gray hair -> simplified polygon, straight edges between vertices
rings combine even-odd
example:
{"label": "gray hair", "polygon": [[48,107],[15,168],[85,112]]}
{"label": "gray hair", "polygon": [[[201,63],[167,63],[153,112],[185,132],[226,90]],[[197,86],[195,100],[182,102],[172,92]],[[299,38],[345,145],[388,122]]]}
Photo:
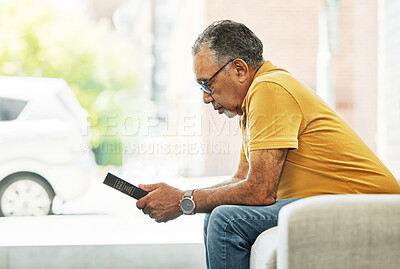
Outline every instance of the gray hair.
{"label": "gray hair", "polygon": [[215,21],[210,25],[199,35],[192,48],[192,53],[194,57],[202,48],[208,48],[211,54],[218,62],[222,63],[227,62],[233,59],[239,58],[245,61],[252,68],[257,69],[264,63],[264,59],[262,55],[263,51],[263,45],[260,39],[248,28],[243,24],[229,20]]}

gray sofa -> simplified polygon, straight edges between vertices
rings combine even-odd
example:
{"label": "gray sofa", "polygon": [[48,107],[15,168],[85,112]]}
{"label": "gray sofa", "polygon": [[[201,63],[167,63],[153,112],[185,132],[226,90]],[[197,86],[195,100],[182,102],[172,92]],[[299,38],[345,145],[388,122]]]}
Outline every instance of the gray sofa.
{"label": "gray sofa", "polygon": [[258,237],[251,250],[250,269],[272,268],[285,269],[301,268],[314,269],[373,268],[396,269],[400,268],[400,195],[328,195],[307,198],[294,202],[281,209],[279,216],[278,227],[267,230]]}

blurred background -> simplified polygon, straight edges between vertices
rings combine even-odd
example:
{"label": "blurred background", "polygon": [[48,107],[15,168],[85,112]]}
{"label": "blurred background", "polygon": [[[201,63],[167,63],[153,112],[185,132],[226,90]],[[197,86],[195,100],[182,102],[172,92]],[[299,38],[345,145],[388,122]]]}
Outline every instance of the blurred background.
{"label": "blurred background", "polygon": [[188,216],[166,224],[156,224],[136,209],[134,200],[102,185],[105,174],[110,171],[135,184],[163,181],[182,189],[206,186],[225,180],[234,174],[239,160],[240,131],[237,118],[228,119],[202,103],[202,96],[193,74],[191,47],[199,33],[214,20],[231,19],[245,24],[264,42],[264,57],[306,83],[342,115],[399,180],[400,173],[400,52],[397,48],[400,44],[400,2],[393,0],[301,0],[253,0],[243,1],[229,0],[0,0],[0,214],[6,216],[21,216],[0,218],[0,268],[124,268],[135,260],[137,268],[204,268],[202,241],[202,215]]}

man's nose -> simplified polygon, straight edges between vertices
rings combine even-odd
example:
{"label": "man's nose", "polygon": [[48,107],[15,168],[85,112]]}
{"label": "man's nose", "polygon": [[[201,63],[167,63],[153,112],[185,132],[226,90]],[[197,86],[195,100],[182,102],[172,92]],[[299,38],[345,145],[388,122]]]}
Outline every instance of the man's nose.
{"label": "man's nose", "polygon": [[213,101],[214,100],[212,96],[211,95],[206,93],[207,92],[203,92],[203,102],[207,104]]}

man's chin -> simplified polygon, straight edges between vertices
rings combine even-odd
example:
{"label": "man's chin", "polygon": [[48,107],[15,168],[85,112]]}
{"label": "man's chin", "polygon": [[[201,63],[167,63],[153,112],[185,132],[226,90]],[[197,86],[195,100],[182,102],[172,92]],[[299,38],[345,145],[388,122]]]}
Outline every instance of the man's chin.
{"label": "man's chin", "polygon": [[225,114],[228,118],[232,118],[236,116],[237,114],[236,112],[225,109],[224,108],[223,114]]}

